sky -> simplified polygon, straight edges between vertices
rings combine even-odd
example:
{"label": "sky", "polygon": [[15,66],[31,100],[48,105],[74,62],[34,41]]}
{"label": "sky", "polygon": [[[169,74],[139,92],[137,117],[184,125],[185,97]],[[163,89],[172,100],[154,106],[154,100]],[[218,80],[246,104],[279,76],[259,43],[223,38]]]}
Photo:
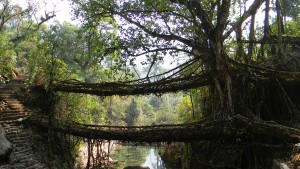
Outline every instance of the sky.
{"label": "sky", "polygon": [[[39,10],[37,16],[39,17],[43,15],[45,15],[45,11],[48,12],[55,10],[56,15],[57,16],[46,24],[50,24],[57,20],[61,22],[67,21],[72,23],[76,25],[79,24],[79,21],[74,21],[72,20],[71,7],[70,2],[67,0],[29,0],[29,1],[38,3],[39,5]],[[11,0],[11,4],[18,4],[24,8],[26,8],[27,4],[26,6],[28,0]]]}

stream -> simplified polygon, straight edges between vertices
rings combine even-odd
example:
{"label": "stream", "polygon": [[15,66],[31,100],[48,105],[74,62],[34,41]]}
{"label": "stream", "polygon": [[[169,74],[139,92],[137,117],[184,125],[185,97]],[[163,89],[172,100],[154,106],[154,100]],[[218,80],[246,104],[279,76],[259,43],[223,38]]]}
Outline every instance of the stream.
{"label": "stream", "polygon": [[126,145],[124,146],[118,145],[111,153],[110,157],[114,160],[117,160],[117,163],[113,164],[111,164],[113,168],[120,169],[122,169],[127,166],[139,166],[148,167],[151,169],[170,169],[172,168],[166,166],[164,162],[162,160],[158,153],[160,149],[149,146],[132,146]]}

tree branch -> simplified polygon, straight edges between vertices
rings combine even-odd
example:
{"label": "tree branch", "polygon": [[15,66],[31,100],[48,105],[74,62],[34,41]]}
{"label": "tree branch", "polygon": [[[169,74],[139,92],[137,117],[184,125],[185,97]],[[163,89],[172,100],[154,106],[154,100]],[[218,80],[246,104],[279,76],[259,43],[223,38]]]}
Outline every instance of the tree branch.
{"label": "tree branch", "polygon": [[184,38],[173,34],[168,35],[162,34],[160,34],[154,31],[152,31],[147,28],[139,23],[135,21],[123,14],[119,12],[115,12],[116,15],[118,15],[123,18],[130,23],[135,25],[141,29],[145,32],[153,37],[159,38],[163,39],[167,41],[176,40],[180,42],[189,46],[193,47],[195,43],[194,42],[193,40],[187,39]]}
{"label": "tree branch", "polygon": [[243,23],[247,18],[256,13],[256,12],[260,7],[263,4],[264,0],[255,0],[249,8],[241,17],[237,19],[236,23],[234,23],[232,27],[224,34],[223,39],[226,39],[236,28],[237,27],[238,27],[243,24]]}

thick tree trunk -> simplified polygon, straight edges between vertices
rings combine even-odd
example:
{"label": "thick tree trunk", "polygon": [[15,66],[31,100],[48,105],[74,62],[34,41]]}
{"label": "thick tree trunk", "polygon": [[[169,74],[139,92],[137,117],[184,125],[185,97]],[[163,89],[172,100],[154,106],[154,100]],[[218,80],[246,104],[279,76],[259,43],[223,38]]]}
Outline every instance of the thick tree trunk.
{"label": "thick tree trunk", "polygon": [[245,63],[249,63],[252,59],[254,47],[254,43],[253,43],[255,40],[255,14],[253,14],[251,18],[250,31],[249,38],[250,44],[249,42],[248,52],[245,62]]}
{"label": "thick tree trunk", "polygon": [[270,31],[269,18],[270,4],[270,0],[266,0],[265,16],[264,25],[264,39],[268,39],[270,35]]}
{"label": "thick tree trunk", "polygon": [[276,8],[277,16],[278,32],[278,49],[279,47],[278,54],[278,59],[282,59],[285,58],[284,55],[283,38],[282,39],[283,31],[283,23],[281,10],[281,6],[279,0],[276,0]]}
{"label": "thick tree trunk", "polygon": [[235,31],[236,35],[237,43],[237,47],[235,59],[236,60],[242,61],[240,60],[244,58],[244,50],[243,46],[244,44],[242,42],[242,30],[241,26],[238,26]]}
{"label": "thick tree trunk", "polygon": [[[219,95],[221,107],[220,108],[224,110],[224,109],[228,111],[225,111],[233,116],[234,112],[232,97],[232,81],[231,76],[228,69],[228,64],[226,60],[227,58],[226,54],[224,54],[223,46],[222,41],[220,38],[216,37],[211,41],[211,45],[213,53],[215,57],[216,62],[215,63],[215,68],[216,68],[218,72],[222,72],[222,74],[218,74],[216,78],[215,76],[214,79],[215,85]],[[224,87],[221,86],[222,82],[224,85]]]}

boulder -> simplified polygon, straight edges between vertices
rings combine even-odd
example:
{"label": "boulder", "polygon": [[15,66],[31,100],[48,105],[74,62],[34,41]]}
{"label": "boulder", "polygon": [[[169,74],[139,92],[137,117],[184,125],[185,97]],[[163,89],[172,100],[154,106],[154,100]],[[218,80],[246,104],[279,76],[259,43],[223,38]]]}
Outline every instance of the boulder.
{"label": "boulder", "polygon": [[10,142],[6,139],[5,134],[5,132],[2,126],[0,124],[0,161],[4,161],[8,160],[8,157],[12,150],[12,146]]}

